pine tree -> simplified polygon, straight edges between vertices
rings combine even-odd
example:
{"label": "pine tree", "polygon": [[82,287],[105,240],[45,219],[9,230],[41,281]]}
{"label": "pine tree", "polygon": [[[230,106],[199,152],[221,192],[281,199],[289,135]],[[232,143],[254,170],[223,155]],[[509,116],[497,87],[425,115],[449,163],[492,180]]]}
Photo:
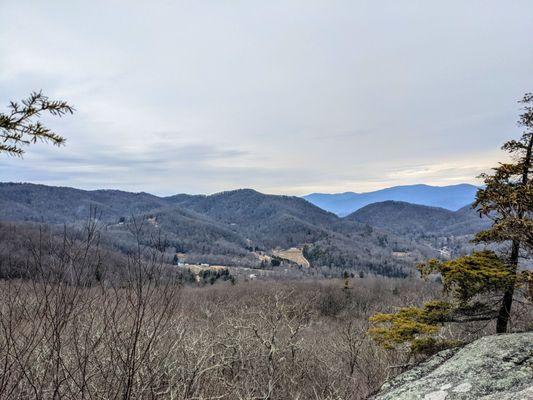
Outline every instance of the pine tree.
{"label": "pine tree", "polygon": [[39,141],[48,142],[58,146],[64,144],[66,139],[51,130],[45,126],[38,120],[43,113],[48,113],[54,116],[60,117],[66,114],[72,114],[75,109],[63,101],[52,101],[40,92],[34,92],[27,98],[22,100],[21,103],[14,102],[10,102],[7,113],[0,113],[0,154],[5,153],[12,156],[17,156],[21,157],[25,152],[24,147]]}
{"label": "pine tree", "polygon": [[401,308],[398,312],[389,314],[377,314],[370,318],[373,325],[368,331],[375,340],[386,348],[409,345],[411,354],[421,353],[430,354],[454,343],[436,337],[444,324],[449,323],[496,320],[496,331],[501,334],[507,331],[515,290],[519,285],[530,284],[529,292],[533,293],[531,284],[533,273],[526,271],[519,272],[518,265],[520,256],[529,255],[533,249],[533,183],[530,178],[532,166],[533,136],[533,94],[526,94],[521,101],[524,107],[518,123],[524,130],[520,139],[506,142],[501,149],[510,153],[512,162],[501,163],[489,174],[482,174],[485,186],[478,190],[474,206],[480,214],[494,220],[490,228],[477,234],[474,241],[478,243],[510,245],[509,254],[497,254],[493,251],[480,251],[448,261],[432,260],[418,266],[423,278],[435,273],[440,274],[447,301],[432,301],[421,307]]}
{"label": "pine tree", "polygon": [[[511,242],[511,246],[508,261],[509,272],[513,275],[517,273],[519,258],[522,250],[527,252],[533,250],[533,185],[530,178],[532,167],[533,130],[533,93],[527,93],[520,102],[524,105],[523,112],[520,116],[518,123],[524,130],[520,139],[508,141],[503,145],[502,149],[510,153],[512,162],[508,163],[502,163],[494,169],[492,174],[482,174],[486,186],[478,191],[474,205],[481,214],[491,218],[495,223],[487,230],[480,232],[476,237],[476,242],[491,243]],[[497,333],[506,333],[511,310],[515,288],[515,282],[511,281],[505,290],[497,320]]]}

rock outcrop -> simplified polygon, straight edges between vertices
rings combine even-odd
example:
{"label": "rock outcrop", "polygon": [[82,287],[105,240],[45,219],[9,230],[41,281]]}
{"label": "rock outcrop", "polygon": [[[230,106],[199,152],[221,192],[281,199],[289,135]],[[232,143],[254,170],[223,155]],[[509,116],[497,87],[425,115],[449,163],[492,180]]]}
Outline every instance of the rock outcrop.
{"label": "rock outcrop", "polygon": [[512,400],[533,400],[533,332],[483,337],[461,348],[447,350],[439,353],[424,363],[400,375],[384,385],[374,400]]}

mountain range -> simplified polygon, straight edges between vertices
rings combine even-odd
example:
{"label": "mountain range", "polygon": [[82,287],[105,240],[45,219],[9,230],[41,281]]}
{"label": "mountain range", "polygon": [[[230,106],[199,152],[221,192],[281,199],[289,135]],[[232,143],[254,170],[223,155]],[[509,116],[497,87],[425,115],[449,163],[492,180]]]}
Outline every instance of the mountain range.
{"label": "mountain range", "polygon": [[308,201],[321,208],[334,213],[340,216],[345,216],[369,204],[391,200],[442,208],[455,211],[473,202],[478,188],[476,186],[468,184],[462,184],[446,186],[434,186],[419,184],[418,185],[398,186],[393,187],[366,193],[360,193],[348,192],[335,194],[315,193],[303,196]]}
{"label": "mountain range", "polygon": [[126,254],[135,249],[135,238],[129,227],[134,220],[144,223],[142,240],[147,246],[156,235],[164,235],[168,255],[177,254],[188,262],[261,268],[270,267],[264,263],[279,254],[280,250],[298,248],[312,266],[326,273],[337,273],[343,270],[367,271],[388,276],[406,276],[416,263],[437,255],[436,240],[445,237],[470,235],[485,226],[470,207],[464,208],[457,211],[393,201],[374,203],[342,218],[299,197],[263,194],[251,189],[241,189],[209,195],[179,195],[160,197],[146,193],[133,193],[115,190],[84,190],[23,183],[0,183],[0,221],[31,226],[42,224],[58,227],[64,225],[81,228],[91,214],[98,218],[106,246],[115,251]]}

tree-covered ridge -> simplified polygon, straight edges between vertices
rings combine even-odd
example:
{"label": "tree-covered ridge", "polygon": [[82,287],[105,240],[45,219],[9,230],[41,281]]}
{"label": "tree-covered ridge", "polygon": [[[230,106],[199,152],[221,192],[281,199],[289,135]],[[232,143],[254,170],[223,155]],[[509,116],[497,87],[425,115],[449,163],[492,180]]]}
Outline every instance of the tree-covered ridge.
{"label": "tree-covered ridge", "polygon": [[446,209],[395,201],[387,201],[368,205],[345,217],[346,219],[368,224],[372,226],[388,230],[397,234],[412,235],[436,236],[441,235],[463,235],[476,233],[490,225],[490,220],[486,218],[480,218],[479,214],[473,209],[472,205],[468,205],[456,211],[451,211]]}
{"label": "tree-covered ridge", "polygon": [[[131,234],[126,229],[127,222],[134,216],[147,218],[146,230],[154,234],[161,231],[168,243],[168,250],[184,254],[192,260],[215,264],[259,266],[263,262],[256,253],[267,252],[275,248],[305,247],[308,259],[313,266],[329,268],[334,275],[340,275],[344,269],[370,271],[383,275],[406,276],[417,261],[434,254],[433,250],[423,245],[419,245],[398,235],[338,217],[296,197],[267,195],[248,189],[225,192],[209,196],[180,195],[167,197],[159,197],[145,193],[134,193],[112,190],[85,191],[77,189],[28,184],[2,183],[0,187],[0,220],[9,221],[43,222],[50,224],[68,224],[80,226],[94,208],[100,222],[106,226],[105,236],[119,251],[128,251],[133,245]],[[409,253],[409,260],[395,256],[395,252]]]}

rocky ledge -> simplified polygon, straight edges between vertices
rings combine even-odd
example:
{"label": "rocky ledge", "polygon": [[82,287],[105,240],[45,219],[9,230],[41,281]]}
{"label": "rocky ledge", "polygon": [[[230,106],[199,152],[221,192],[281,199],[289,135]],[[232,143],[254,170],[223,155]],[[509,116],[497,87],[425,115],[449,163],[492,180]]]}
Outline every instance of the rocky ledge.
{"label": "rocky ledge", "polygon": [[483,337],[461,348],[448,350],[439,353],[425,362],[402,374],[385,384],[377,395],[372,399],[377,400],[512,400],[533,400],[533,332]]}

